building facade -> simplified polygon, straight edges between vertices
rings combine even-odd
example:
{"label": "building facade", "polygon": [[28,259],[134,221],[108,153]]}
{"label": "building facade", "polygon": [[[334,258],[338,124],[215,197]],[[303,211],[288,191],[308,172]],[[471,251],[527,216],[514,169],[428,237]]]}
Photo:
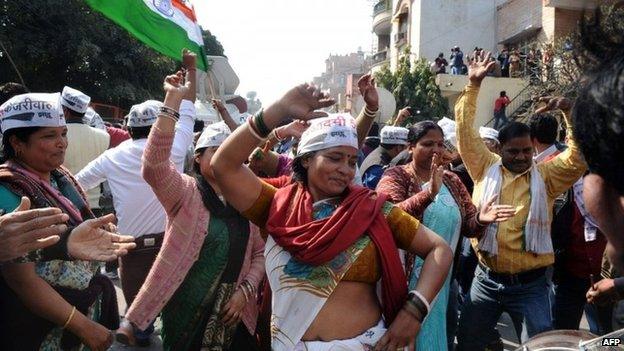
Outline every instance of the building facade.
{"label": "building facade", "polygon": [[325,72],[313,79],[313,83],[325,91],[337,101],[336,108],[343,111],[346,108],[347,100],[347,90],[352,91],[353,79],[352,75],[360,76],[369,71],[370,67],[370,60],[363,51],[359,50],[358,52],[345,55],[330,55],[325,62],[326,65]]}

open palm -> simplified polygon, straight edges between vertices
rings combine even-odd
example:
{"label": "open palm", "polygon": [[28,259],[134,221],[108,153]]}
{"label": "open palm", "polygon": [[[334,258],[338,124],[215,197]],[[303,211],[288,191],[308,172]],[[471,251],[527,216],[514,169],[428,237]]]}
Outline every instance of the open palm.
{"label": "open palm", "polygon": [[114,215],[110,214],[99,218],[87,220],[82,223],[72,231],[68,239],[68,250],[70,255],[77,259],[89,261],[108,261],[115,260],[117,257],[125,255],[128,251],[136,246],[132,236],[119,235],[102,229],[102,227],[114,220]]}
{"label": "open palm", "polygon": [[492,70],[495,64],[495,61],[490,60],[491,56],[491,52],[488,52],[484,55],[480,55],[475,51],[473,55],[473,58],[470,62],[468,76],[469,80],[473,83],[480,83],[486,76],[488,72]]}
{"label": "open palm", "polygon": [[291,89],[280,99],[279,104],[285,111],[287,116],[303,120],[307,120],[320,117],[326,114],[312,112],[315,111],[314,110],[330,106],[335,103],[334,99],[328,96],[313,85],[305,83]]}

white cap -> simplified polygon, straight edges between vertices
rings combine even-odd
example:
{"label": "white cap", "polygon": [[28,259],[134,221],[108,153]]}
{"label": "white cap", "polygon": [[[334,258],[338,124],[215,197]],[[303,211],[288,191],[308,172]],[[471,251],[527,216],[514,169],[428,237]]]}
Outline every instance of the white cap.
{"label": "white cap", "polygon": [[76,112],[81,114],[86,112],[91,99],[90,97],[80,91],[67,86],[66,85],[63,89],[61,96],[61,105],[62,105]]}
{"label": "white cap", "polygon": [[408,136],[409,130],[403,127],[389,126],[384,126],[380,132],[380,140],[381,144],[400,145],[408,145]]}
{"label": "white cap", "polygon": [[233,121],[238,124],[242,124],[241,119],[241,113],[236,105],[229,103],[225,103],[225,107]]}
{"label": "white cap", "polygon": [[148,100],[140,104],[134,105],[133,104],[128,115],[127,127],[147,127],[153,125],[155,122],[159,113],[159,109],[163,106],[162,102],[154,100]]}
{"label": "white cap", "polygon": [[83,123],[84,123],[92,127],[104,130],[106,129],[106,126],[103,119],[101,117],[93,108],[89,107],[88,107],[83,117]]}
{"label": "white cap", "polygon": [[196,144],[194,151],[205,148],[210,147],[220,146],[231,133],[229,128],[225,122],[220,122],[211,124],[206,127],[200,136]]}
{"label": "white cap", "polygon": [[301,155],[305,153],[326,149],[339,146],[349,146],[358,149],[356,126],[354,118],[349,113],[338,113],[336,114],[331,114],[326,117],[311,120],[309,128],[303,133],[298,144],[297,155]]}
{"label": "white cap", "polygon": [[26,127],[59,127],[67,125],[59,102],[60,98],[60,93],[28,93],[15,96],[10,99],[0,106],[0,127],[3,133],[11,129]]}
{"label": "white cap", "polygon": [[443,131],[445,141],[451,144],[455,148],[457,148],[456,126],[456,122],[446,117],[441,118],[437,123]]}
{"label": "white cap", "polygon": [[499,142],[498,138],[499,132],[496,130],[492,128],[486,127],[480,127],[479,130],[480,137],[483,139],[490,139],[496,141],[497,143]]}

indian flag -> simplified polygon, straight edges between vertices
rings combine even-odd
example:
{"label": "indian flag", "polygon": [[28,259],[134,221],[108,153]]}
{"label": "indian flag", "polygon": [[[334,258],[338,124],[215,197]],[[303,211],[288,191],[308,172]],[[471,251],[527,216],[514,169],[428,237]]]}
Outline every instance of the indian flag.
{"label": "indian flag", "polygon": [[184,47],[198,54],[197,67],[205,71],[207,67],[206,60],[203,50],[203,40],[201,30],[197,22],[194,9],[188,0],[85,0],[89,5],[128,31],[139,40],[163,54],[181,61],[181,52]]}

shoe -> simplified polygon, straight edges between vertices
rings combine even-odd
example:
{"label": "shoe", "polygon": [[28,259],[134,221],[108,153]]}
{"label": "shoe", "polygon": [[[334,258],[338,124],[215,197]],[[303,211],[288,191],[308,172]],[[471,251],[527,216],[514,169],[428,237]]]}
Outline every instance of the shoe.
{"label": "shoe", "polygon": [[[137,346],[137,341],[134,335],[134,328],[132,324],[128,321],[124,319],[120,324],[119,328],[115,332],[115,338],[118,342],[127,346]],[[149,344],[149,339],[148,342]]]}

